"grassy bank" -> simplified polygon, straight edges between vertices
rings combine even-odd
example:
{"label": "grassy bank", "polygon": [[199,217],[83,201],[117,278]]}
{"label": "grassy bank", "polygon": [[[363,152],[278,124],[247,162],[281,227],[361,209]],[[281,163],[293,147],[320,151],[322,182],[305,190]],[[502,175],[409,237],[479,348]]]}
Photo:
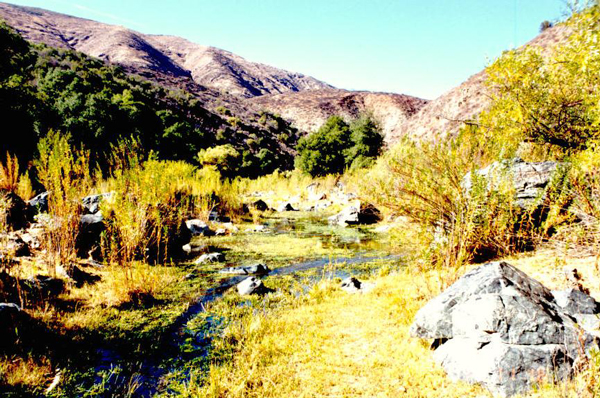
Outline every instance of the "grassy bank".
{"label": "grassy bank", "polygon": [[[491,396],[483,388],[449,380],[434,362],[427,342],[409,336],[409,328],[417,310],[456,277],[442,270],[418,273],[406,268],[402,271],[372,278],[375,288],[367,294],[350,295],[340,290],[336,281],[328,280],[321,282],[303,297],[290,301],[280,301],[278,305],[255,302],[253,311],[240,310],[234,321],[225,326],[214,340],[215,354],[209,366],[196,367],[188,363],[185,373],[190,377],[171,385],[173,394],[194,397],[314,397],[321,396],[344,397],[468,397]],[[553,252],[540,252],[506,259],[553,290],[570,286],[562,271],[566,261],[580,271],[585,285],[590,288],[593,296],[598,297],[600,292],[594,257],[560,258]],[[593,366],[580,373],[572,382],[556,386],[543,385],[527,396],[536,397],[592,396],[598,369]],[[216,304],[209,311],[216,315],[226,308]]]}

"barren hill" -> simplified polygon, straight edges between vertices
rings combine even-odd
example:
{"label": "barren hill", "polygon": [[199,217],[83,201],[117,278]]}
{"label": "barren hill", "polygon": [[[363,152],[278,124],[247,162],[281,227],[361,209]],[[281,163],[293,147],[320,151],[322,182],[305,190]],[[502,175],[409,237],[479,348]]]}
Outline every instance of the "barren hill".
{"label": "barren hill", "polygon": [[[425,105],[413,116],[392,130],[388,140],[394,143],[400,136],[408,135],[417,139],[435,139],[450,134],[456,133],[464,123],[475,119],[478,115],[490,105],[490,96],[485,82],[487,77],[484,70],[470,77],[465,82]],[[567,38],[569,32],[564,25],[559,25],[544,31],[524,46],[539,46],[546,52]]]}
{"label": "barren hill", "polygon": [[29,41],[46,44],[55,47],[72,49],[113,63],[132,68],[138,72],[147,71],[175,77],[191,77],[196,84],[230,94],[245,97],[285,92],[327,88],[331,86],[314,78],[265,65],[248,61],[232,53],[212,47],[199,45],[178,37],[143,34],[120,26],[110,25],[40,9],[0,3],[0,18],[3,19]]}
{"label": "barren hill", "polygon": [[339,115],[347,119],[353,119],[363,114],[371,114],[379,123],[385,137],[394,136],[399,133],[395,130],[404,123],[428,102],[426,100],[401,94],[376,93],[361,91],[350,91],[335,89],[324,89],[274,95],[270,95],[251,98],[246,101],[257,107],[266,109],[274,113],[278,113],[284,118],[291,121],[298,128],[305,131],[313,131],[317,129],[332,115]]}

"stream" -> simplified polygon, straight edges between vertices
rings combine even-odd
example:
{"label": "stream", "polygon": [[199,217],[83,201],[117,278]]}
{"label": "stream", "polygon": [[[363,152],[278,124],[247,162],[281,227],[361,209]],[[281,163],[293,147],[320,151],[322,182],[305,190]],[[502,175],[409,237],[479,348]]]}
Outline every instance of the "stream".
{"label": "stream", "polygon": [[[285,220],[275,220],[269,227],[273,230],[270,235],[274,239],[283,234],[292,234],[297,237],[318,237],[326,247],[343,247],[350,250],[353,255],[343,256],[329,256],[299,262],[273,269],[267,276],[256,276],[262,278],[279,277],[298,274],[310,270],[322,270],[322,272],[304,279],[302,288],[305,293],[316,283],[323,279],[344,278],[358,274],[362,276],[366,273],[357,271],[362,264],[388,260],[401,260],[401,255],[382,254],[381,247],[375,249],[373,236],[358,229],[324,229],[316,231],[308,231],[307,225],[303,225],[304,220]],[[122,390],[124,384],[134,384],[136,388],[132,396],[147,398],[159,392],[161,380],[172,370],[165,363],[176,363],[178,359],[182,361],[181,347],[186,341],[188,324],[200,314],[204,312],[207,304],[221,298],[229,290],[251,275],[234,275],[218,279],[215,285],[205,290],[201,294],[170,326],[163,334],[165,343],[159,354],[144,359],[142,363],[136,365],[137,370],[127,369],[125,374],[108,381],[110,385]],[[115,363],[123,362],[123,356],[107,347],[98,351],[101,357],[96,370],[110,370]],[[208,353],[211,343],[211,338],[202,338],[195,347],[200,352]],[[340,269],[335,265],[345,265]],[[208,277],[207,273],[198,277]],[[219,272],[215,270],[211,277]],[[336,230],[343,231],[337,235]],[[115,390],[109,386],[108,391]]]}

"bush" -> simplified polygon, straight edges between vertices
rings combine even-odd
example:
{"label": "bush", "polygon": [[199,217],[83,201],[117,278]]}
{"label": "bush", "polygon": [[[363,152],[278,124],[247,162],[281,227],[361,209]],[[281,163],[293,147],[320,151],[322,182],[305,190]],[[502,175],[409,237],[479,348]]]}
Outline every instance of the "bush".
{"label": "bush", "polygon": [[490,129],[497,138],[504,140],[514,147],[524,140],[553,147],[565,153],[585,148],[587,143],[600,137],[600,112],[598,106],[600,99],[600,21],[598,7],[596,6],[574,16],[566,24],[573,32],[566,42],[547,53],[536,47],[528,47],[506,53],[487,69],[488,81],[493,95],[491,108],[480,117],[481,126],[485,129]]}
{"label": "bush", "polygon": [[299,140],[297,149],[299,154],[296,159],[296,167],[314,177],[343,173],[345,169],[350,167],[355,168],[367,166],[379,155],[383,144],[383,138],[376,125],[371,119],[364,117],[348,125],[340,116],[332,116],[327,121],[318,131]]}
{"label": "bush", "polygon": [[48,213],[50,218],[47,222],[43,242],[50,264],[57,266],[63,264],[67,264],[76,257],[75,244],[80,226],[80,217],[82,209],[80,202],[81,198],[86,195],[92,184],[89,169],[89,153],[83,150],[73,150],[69,143],[70,136],[52,131],[38,143],[39,156],[34,162],[39,180],[46,190],[52,193],[48,198]]}

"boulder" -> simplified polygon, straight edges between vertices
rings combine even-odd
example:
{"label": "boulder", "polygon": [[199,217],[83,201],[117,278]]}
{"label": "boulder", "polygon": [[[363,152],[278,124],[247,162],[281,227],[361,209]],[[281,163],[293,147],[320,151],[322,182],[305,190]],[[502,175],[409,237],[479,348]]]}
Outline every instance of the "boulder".
{"label": "boulder", "polygon": [[43,275],[37,275],[22,281],[22,288],[28,300],[42,301],[53,298],[57,296],[65,291],[65,282],[61,279]]}
{"label": "boulder", "polygon": [[186,254],[188,256],[193,256],[206,253],[208,250],[209,252],[209,246],[196,242],[191,242],[182,246],[182,252]]}
{"label": "boulder", "polygon": [[252,274],[257,275],[268,275],[271,271],[267,265],[260,263],[252,265],[239,267],[230,267],[220,270],[220,273],[228,274],[243,275],[248,275]]}
{"label": "boulder", "polygon": [[347,207],[339,213],[328,218],[329,224],[334,225],[346,226],[348,225],[371,224],[381,221],[381,214],[379,210],[372,205],[367,203],[361,203],[357,205],[352,205]]}
{"label": "boulder", "polygon": [[214,236],[215,234],[204,221],[197,219],[185,220],[185,225],[192,235],[197,236],[203,236],[207,237],[210,236]]}
{"label": "boulder", "polygon": [[[495,162],[485,168],[475,171],[477,175],[485,178],[488,182],[488,189],[492,189],[502,178],[507,177],[512,180],[515,191],[515,197],[516,205],[522,208],[529,208],[543,193],[546,187],[551,180],[554,173],[557,170],[559,163],[549,161],[543,162],[525,162],[519,158],[515,158],[510,160]],[[472,187],[472,175],[470,171],[464,177],[461,185],[466,192],[470,191]]]}
{"label": "boulder", "polygon": [[7,255],[16,257],[29,256],[31,253],[29,245],[22,239],[18,236],[9,236],[9,237],[6,243],[6,249]]}
{"label": "boulder", "polygon": [[30,211],[27,203],[14,193],[9,191],[2,191],[1,195],[6,203],[6,224],[9,230],[19,230],[24,228],[27,226],[29,217],[28,216]]}
{"label": "boulder", "polygon": [[211,253],[207,253],[200,256],[195,262],[195,264],[212,263],[225,261],[225,255],[222,253],[218,252],[215,252]]}
{"label": "boulder", "polygon": [[44,213],[48,212],[48,198],[51,192],[45,192],[41,193],[31,199],[27,202],[31,209],[32,209],[33,215],[39,214],[40,213]]}
{"label": "boulder", "polygon": [[278,212],[295,211],[297,211],[298,210],[294,208],[290,202],[285,202],[281,204],[280,204],[277,209]]}
{"label": "boulder", "polygon": [[[482,384],[492,392],[504,396],[525,392],[542,377],[545,380],[563,380],[572,374],[573,366],[584,352],[597,345],[597,340],[593,335],[582,330],[575,322],[576,314],[570,311],[598,312],[592,298],[577,293],[564,295],[557,301],[555,295],[540,283],[509,264],[504,262],[491,262],[483,265],[469,272],[418,311],[411,327],[412,336],[434,340],[434,357],[452,378]],[[575,301],[580,304],[568,307]]]}
{"label": "boulder", "polygon": [[259,199],[251,204],[250,207],[251,207],[259,211],[265,211],[269,209],[269,207],[266,202],[262,201],[264,200]]}
{"label": "boulder", "polygon": [[101,202],[105,199],[109,199],[114,196],[114,192],[110,192],[106,193],[98,194],[94,195],[90,195],[82,199],[82,205],[84,210],[84,214],[95,214],[100,210],[100,206]]}
{"label": "boulder", "polygon": [[252,276],[245,279],[236,286],[237,290],[240,295],[250,295],[255,294],[262,295],[275,291],[267,287],[263,284],[261,280],[254,276]]}
{"label": "boulder", "polygon": [[72,264],[67,266],[57,266],[57,274],[62,277],[66,279],[70,282],[77,287],[81,287],[86,284],[93,284],[98,282],[102,279],[100,276],[86,272],[77,266]]}
{"label": "boulder", "polygon": [[19,330],[21,327],[29,317],[16,303],[0,303],[0,336],[3,336],[0,340],[0,352],[4,352],[9,349],[16,343],[19,338],[20,331]]}
{"label": "boulder", "polygon": [[75,246],[77,251],[77,255],[82,258],[89,258],[87,257],[99,258],[101,254],[101,237],[106,228],[101,210],[93,214],[85,214],[81,216],[80,223],[80,229],[77,236]]}
{"label": "boulder", "polygon": [[362,282],[357,279],[354,277],[348,277],[342,281],[340,286],[342,290],[343,290],[349,293],[354,293],[358,292],[361,288]]}

